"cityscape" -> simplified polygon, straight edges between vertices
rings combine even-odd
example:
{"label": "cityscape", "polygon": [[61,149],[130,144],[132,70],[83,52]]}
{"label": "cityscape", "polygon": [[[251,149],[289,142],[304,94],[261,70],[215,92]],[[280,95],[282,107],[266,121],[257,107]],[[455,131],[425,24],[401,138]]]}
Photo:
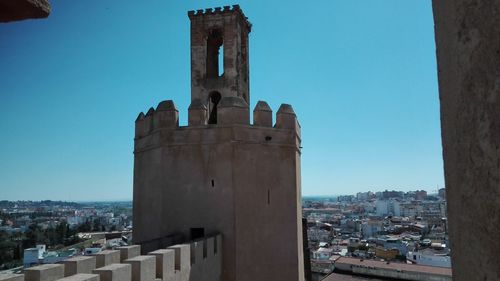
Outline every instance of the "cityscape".
{"label": "cityscape", "polygon": [[[355,195],[339,196],[335,198],[307,197],[303,198],[303,215],[307,222],[307,230],[308,244],[311,260],[311,270],[320,281],[322,276],[330,274],[336,267],[339,272],[347,265],[347,272],[354,273],[352,266],[358,264],[362,261],[372,261],[373,272],[367,271],[364,275],[370,275],[380,268],[384,267],[389,271],[415,270],[425,273],[433,272],[432,267],[443,269],[432,278],[451,278],[451,266],[450,249],[448,241],[445,189],[441,188],[434,194],[429,194],[423,190],[404,192],[395,190],[378,192],[360,192]],[[408,265],[419,265],[419,267],[409,268]]]}
{"label": "cityscape", "polygon": [[[437,193],[431,194],[423,190],[418,190],[406,192],[394,190],[358,192],[354,195],[328,196],[304,196],[302,202],[302,213],[307,235],[306,251],[305,255],[309,257],[312,280],[320,280],[329,274],[348,275],[355,273],[349,270],[342,270],[342,266],[355,264],[361,261],[372,261],[375,269],[378,264],[388,266],[395,271],[410,265],[420,265],[414,268],[427,273],[431,267],[444,270],[444,276],[451,275],[450,249],[448,240],[445,189],[441,188]],[[133,244],[132,201],[114,202],[68,202],[44,200],[45,201],[0,201],[0,270],[15,273],[35,265],[56,263],[75,257],[95,254],[105,250],[114,249]],[[436,277],[442,276],[443,272],[437,272]],[[369,277],[370,273],[364,273],[364,278]]]}
{"label": "cityscape", "polygon": [[97,2],[49,0],[0,0],[0,38],[0,66],[0,107],[2,111],[0,149],[0,281],[461,281],[500,281],[499,249],[500,217],[500,122],[499,105],[500,49],[500,1],[452,0],[403,1],[319,1],[310,6],[298,1],[268,1],[265,5],[249,0],[229,4],[218,0],[198,2],[153,0],[142,6],[131,0]]}
{"label": "cityscape", "polygon": [[[44,200],[46,201],[0,201],[0,261],[0,270],[25,268],[39,264],[59,262],[74,256],[85,254],[85,249],[98,246],[99,249],[127,245],[131,234],[132,207],[131,202],[89,202],[83,203],[67,202]],[[110,233],[119,234],[116,239],[106,239]]]}

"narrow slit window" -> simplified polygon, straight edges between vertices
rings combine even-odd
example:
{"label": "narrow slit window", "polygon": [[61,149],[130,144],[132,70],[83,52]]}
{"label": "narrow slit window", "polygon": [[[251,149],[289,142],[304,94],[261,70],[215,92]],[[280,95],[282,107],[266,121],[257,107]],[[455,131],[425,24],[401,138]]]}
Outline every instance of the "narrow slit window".
{"label": "narrow slit window", "polygon": [[216,235],[214,238],[214,255],[217,255],[218,242],[217,237]]}
{"label": "narrow slit window", "polygon": [[207,257],[207,253],[208,249],[207,245],[207,241],[204,241],[203,244],[203,258],[206,259]]}
{"label": "narrow slit window", "polygon": [[224,69],[224,52],[222,32],[219,30],[213,30],[209,32],[207,40],[206,66],[206,72],[207,78],[216,78],[222,76]]}
{"label": "narrow slit window", "polygon": [[222,43],[223,44],[219,47],[218,56],[218,75],[219,77],[223,76],[224,72],[224,44]]}
{"label": "narrow slit window", "polygon": [[270,189],[268,189],[267,192],[267,204],[270,205],[271,198],[269,197],[271,196],[270,193]]}

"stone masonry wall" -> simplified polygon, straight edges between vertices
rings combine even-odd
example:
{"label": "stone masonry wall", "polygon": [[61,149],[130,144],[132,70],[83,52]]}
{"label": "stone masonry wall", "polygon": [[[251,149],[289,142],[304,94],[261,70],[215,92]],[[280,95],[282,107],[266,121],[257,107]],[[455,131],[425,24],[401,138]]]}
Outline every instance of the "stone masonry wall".
{"label": "stone masonry wall", "polygon": [[45,264],[25,269],[23,274],[0,274],[0,281],[161,281],[213,281],[220,280],[222,252],[222,238],[220,234],[216,236],[176,245],[150,252],[146,255],[140,255],[141,250],[139,245],[120,247],[115,250],[106,250],[90,256],[80,256],[68,259],[59,264]]}
{"label": "stone masonry wall", "polygon": [[486,281],[500,280],[500,241],[498,237],[500,230],[500,1],[490,0],[433,0],[437,52],[444,166],[449,219],[449,233],[451,242],[453,279],[457,281],[470,281],[477,280]]}

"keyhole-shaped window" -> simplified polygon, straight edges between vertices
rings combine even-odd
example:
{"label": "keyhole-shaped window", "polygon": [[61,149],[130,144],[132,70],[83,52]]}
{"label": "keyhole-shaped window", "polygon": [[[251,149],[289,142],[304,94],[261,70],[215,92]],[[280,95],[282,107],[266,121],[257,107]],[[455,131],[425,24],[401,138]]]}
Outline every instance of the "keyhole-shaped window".
{"label": "keyhole-shaped window", "polygon": [[207,47],[206,68],[206,72],[207,78],[216,78],[222,76],[224,72],[224,50],[222,32],[216,29],[211,31],[210,30],[207,40]]}
{"label": "keyhole-shaped window", "polygon": [[209,108],[209,115],[208,124],[217,124],[217,106],[221,98],[221,94],[219,92],[215,91],[209,94],[209,98],[208,102]]}

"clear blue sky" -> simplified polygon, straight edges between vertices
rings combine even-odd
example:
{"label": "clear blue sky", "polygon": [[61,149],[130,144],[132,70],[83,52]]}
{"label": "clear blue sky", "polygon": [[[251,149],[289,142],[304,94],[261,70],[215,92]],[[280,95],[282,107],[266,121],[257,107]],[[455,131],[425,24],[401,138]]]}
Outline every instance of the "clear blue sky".
{"label": "clear blue sky", "polygon": [[[0,24],[0,132],[0,199],[33,199],[89,200],[132,199],[132,187],[134,121],[137,115],[162,100],[173,99],[180,110],[181,125],[187,123],[187,109],[190,98],[189,20],[186,14],[188,10],[234,4],[220,1],[178,1],[150,0],[143,3],[129,0],[114,1],[51,0],[53,11],[48,19]],[[444,186],[431,0],[385,0],[269,1],[248,0],[238,2],[253,25],[250,41],[251,109],[258,100],[266,100],[275,111],[281,103],[292,103],[302,126],[303,140],[302,171],[303,195],[353,194],[359,191],[391,189],[410,190],[421,188],[431,191]]]}

